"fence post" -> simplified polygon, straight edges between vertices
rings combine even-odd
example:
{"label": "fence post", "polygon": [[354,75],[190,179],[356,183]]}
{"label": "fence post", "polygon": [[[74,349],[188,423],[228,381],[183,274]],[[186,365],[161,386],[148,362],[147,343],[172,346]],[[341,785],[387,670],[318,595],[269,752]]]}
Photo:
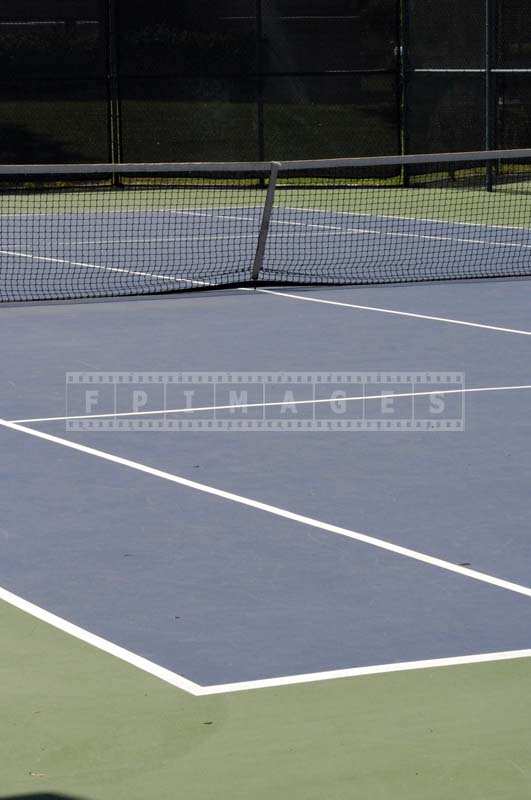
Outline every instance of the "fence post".
{"label": "fence post", "polygon": [[256,92],[257,114],[258,160],[263,162],[266,158],[265,154],[264,105],[264,59],[263,7],[262,0],[256,0],[255,12],[256,14],[256,24],[257,50],[256,54],[257,60]]}
{"label": "fence post", "polygon": [[270,226],[272,211],[279,169],[281,166],[281,162],[272,162],[266,198],[263,209],[260,229],[255,257],[251,274],[251,280],[256,282],[262,269]]}
{"label": "fence post", "polygon": [[111,163],[118,164],[122,162],[121,117],[118,63],[117,62],[117,40],[116,7],[115,0],[106,0],[107,24],[107,77],[110,113],[110,135]]}
{"label": "fence post", "polygon": [[[492,150],[496,149],[496,138],[495,103],[497,90],[495,77],[492,72],[495,56],[496,38],[495,13],[495,0],[485,0],[485,150]],[[492,163],[486,165],[486,190],[492,193],[494,180]]]}
{"label": "fence post", "polygon": [[[408,110],[408,88],[409,66],[409,37],[408,0],[398,0],[398,6],[399,28],[398,34],[399,56],[399,92],[400,115],[399,120],[400,130],[399,134],[400,138],[400,149],[401,155],[406,155],[409,151]],[[408,182],[407,167],[402,166],[401,184],[407,188]]]}

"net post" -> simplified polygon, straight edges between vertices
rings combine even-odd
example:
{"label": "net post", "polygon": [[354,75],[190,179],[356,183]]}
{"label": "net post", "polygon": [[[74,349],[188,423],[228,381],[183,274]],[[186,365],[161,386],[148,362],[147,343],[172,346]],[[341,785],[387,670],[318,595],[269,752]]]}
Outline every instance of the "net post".
{"label": "net post", "polygon": [[271,167],[267,192],[262,214],[261,223],[256,252],[251,273],[251,280],[256,282],[262,269],[269,231],[275,193],[279,170],[281,166],[281,162],[272,162]]}

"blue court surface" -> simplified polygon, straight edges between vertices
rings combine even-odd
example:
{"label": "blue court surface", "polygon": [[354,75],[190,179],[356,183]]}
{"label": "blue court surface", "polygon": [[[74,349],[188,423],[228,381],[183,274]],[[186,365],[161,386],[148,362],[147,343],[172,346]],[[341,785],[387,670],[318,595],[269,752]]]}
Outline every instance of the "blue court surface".
{"label": "blue court surface", "polygon": [[[6,307],[0,313],[3,377],[0,388],[2,599],[197,695],[367,672],[526,656],[531,653],[530,435],[531,405],[529,281],[499,281],[404,286],[220,291],[160,298]],[[378,235],[391,234],[396,222],[380,221]],[[426,236],[440,235],[440,224],[425,222]],[[72,259],[77,244],[62,243],[58,249]],[[473,226],[465,238],[482,236]],[[499,250],[504,234],[494,233]]]}

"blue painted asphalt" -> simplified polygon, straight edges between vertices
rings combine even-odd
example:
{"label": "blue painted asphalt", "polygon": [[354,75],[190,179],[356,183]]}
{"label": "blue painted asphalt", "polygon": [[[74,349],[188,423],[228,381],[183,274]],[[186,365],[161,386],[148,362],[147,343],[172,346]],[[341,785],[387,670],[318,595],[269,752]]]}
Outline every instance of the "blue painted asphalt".
{"label": "blue painted asphalt", "polygon": [[[0,585],[202,684],[243,680],[300,672],[530,647],[531,609],[527,598],[189,490],[6,430],[0,431],[2,503]],[[464,434],[327,433],[66,433],[61,423],[35,425],[40,429],[220,488],[379,537],[531,586],[529,416],[530,393],[500,393],[470,397]],[[4,375],[0,390],[1,415],[9,419],[63,414],[65,372],[75,370],[395,370],[464,370],[470,387],[529,383],[529,337],[297,301],[244,291],[203,295],[123,302],[7,308],[0,314]],[[530,328],[526,281],[301,292],[306,296],[451,316],[483,322]]]}

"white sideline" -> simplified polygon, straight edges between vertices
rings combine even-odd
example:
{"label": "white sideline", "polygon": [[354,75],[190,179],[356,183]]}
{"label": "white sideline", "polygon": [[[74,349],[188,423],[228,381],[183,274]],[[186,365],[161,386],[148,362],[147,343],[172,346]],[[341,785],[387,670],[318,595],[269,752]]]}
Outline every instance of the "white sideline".
{"label": "white sideline", "polygon": [[[276,407],[286,405],[286,401],[274,401],[276,402],[252,403],[226,405],[204,406],[131,412],[123,412],[65,416],[39,418],[15,419],[9,421],[19,424],[56,422],[74,420],[134,417],[183,413],[188,414],[202,412],[256,408]],[[347,402],[407,398],[417,398],[425,396],[444,396],[449,395],[524,390],[531,390],[531,384],[518,385],[469,388],[416,392],[353,396],[337,398],[324,398],[298,401],[294,400],[289,401],[289,406],[316,405],[339,401],[343,403]]]}
{"label": "white sideline", "polygon": [[128,459],[91,447],[15,423],[0,419],[0,426],[18,432],[89,455],[189,488],[307,526],[367,544],[392,553],[508,591],[531,598],[531,588],[456,564],[376,537],[302,515],[270,504],[220,489]]}
{"label": "white sideline", "polygon": [[65,633],[125,662],[174,686],[193,695],[198,696],[201,692],[201,686],[169,670],[115,644],[80,627],[26,600],[0,586],[0,600]]}
{"label": "white sideline", "polygon": [[[43,621],[168,683],[197,696],[329,679],[334,678],[364,675],[418,668],[474,662],[469,660],[494,660],[529,656],[531,651],[513,651],[509,653],[462,657],[457,659],[445,659],[428,662],[409,662],[402,664],[334,671],[206,687],[202,687],[180,676],[75,625],[17,596],[5,589],[0,589],[0,599]],[[493,586],[531,598],[531,588],[508,581],[465,567],[364,534],[327,523],[203,484],[71,441],[0,419],[0,426],[18,432],[126,467],[193,489],[305,525],[354,540]]]}
{"label": "white sideline", "polygon": [[520,335],[531,336],[531,331],[503,327],[455,319],[422,314],[402,311],[380,307],[376,307],[312,297],[295,294],[281,290],[276,290],[257,288],[256,292],[290,299],[329,305],[400,316],[411,318],[422,319],[450,324],[489,330],[500,332]]}
{"label": "white sideline", "polygon": [[333,680],[417,670],[521,659],[531,657],[531,650],[517,650],[408,662],[398,662],[390,664],[332,670],[223,684],[201,685],[82,628],[26,600],[0,586],[0,600],[68,635],[124,662],[170,685],[196,697],[215,695],[328,681]]}

